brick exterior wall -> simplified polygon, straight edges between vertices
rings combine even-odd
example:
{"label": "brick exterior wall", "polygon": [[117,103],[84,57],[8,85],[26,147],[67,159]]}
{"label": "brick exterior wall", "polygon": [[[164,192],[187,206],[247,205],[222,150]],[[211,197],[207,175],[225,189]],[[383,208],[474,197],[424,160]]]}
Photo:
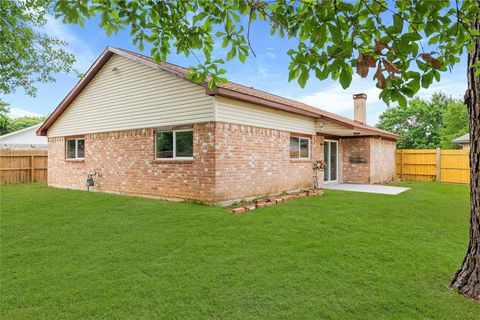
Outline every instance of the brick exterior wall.
{"label": "brick exterior wall", "polygon": [[[85,159],[81,161],[65,160],[65,138],[49,138],[48,177],[48,185],[86,190],[87,174],[96,172],[101,175],[95,177],[95,191],[103,191],[171,199],[193,199],[205,202],[225,202],[257,196],[266,195],[312,187],[313,183],[312,161],[323,160],[323,137],[319,135],[311,136],[311,160],[292,160],[289,155],[290,143],[290,136],[296,134],[284,131],[218,122],[194,124],[193,160],[154,160],[154,129],[146,129],[90,134],[85,135]],[[369,183],[377,183],[391,180],[395,175],[395,142],[373,138],[339,139],[340,182]],[[350,158],[364,157],[368,163],[351,163]],[[323,186],[323,172],[317,177]]]}
{"label": "brick exterior wall", "polygon": [[[341,165],[342,169],[342,182],[347,183],[370,183],[370,138],[349,138],[347,139],[340,139],[340,149],[342,153],[342,161]],[[354,158],[361,158],[366,160],[366,163],[352,163]]]}
{"label": "brick exterior wall", "polygon": [[102,177],[95,177],[95,185],[94,190],[167,198],[180,198],[195,199],[207,202],[214,202],[214,131],[215,127],[213,123],[193,125],[194,135],[194,161],[182,160],[158,161],[154,159],[154,129],[147,129],[91,134],[85,135],[85,160],[80,162],[65,159],[65,138],[49,138],[48,179],[48,185],[86,190],[86,179],[88,173],[99,172]]}
{"label": "brick exterior wall", "polygon": [[[290,132],[225,123],[217,123],[215,156],[216,160],[216,200],[223,200],[244,198],[254,196],[278,193],[284,191],[313,187],[312,162],[323,159],[323,136],[308,136],[311,140],[311,160],[290,160]],[[323,185],[323,174],[319,174],[319,180]]]}
{"label": "brick exterior wall", "polygon": [[[91,134],[85,135],[85,161],[65,160],[65,138],[49,138],[49,152],[48,177],[49,185],[86,190],[86,182],[87,174],[97,172],[102,176],[96,177],[94,190],[166,198],[194,199],[206,202],[215,202],[276,193],[310,187],[313,183],[312,172],[312,161],[323,158],[322,136],[313,137],[311,142],[312,150],[312,160],[289,160],[289,132],[239,125],[212,122],[193,126],[194,136],[193,161],[177,160],[154,160],[154,129],[147,129]],[[323,184],[323,176],[319,175],[319,181]]]}
{"label": "brick exterior wall", "polygon": [[370,138],[370,183],[382,183],[394,180],[396,175],[396,142],[394,141],[375,138]]}
{"label": "brick exterior wall", "polygon": [[[395,177],[395,162],[396,142],[372,137],[366,137],[364,138],[356,138],[340,139],[342,182],[347,183],[381,183],[393,180]],[[366,160],[366,163],[352,163],[353,158],[362,158]]]}

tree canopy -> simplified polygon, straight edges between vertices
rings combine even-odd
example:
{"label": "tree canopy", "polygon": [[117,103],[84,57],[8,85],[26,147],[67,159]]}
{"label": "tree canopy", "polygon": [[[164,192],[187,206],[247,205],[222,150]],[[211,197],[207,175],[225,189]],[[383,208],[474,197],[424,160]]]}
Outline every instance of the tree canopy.
{"label": "tree canopy", "polygon": [[458,1],[402,0],[393,1],[377,0],[359,0],[354,3],[335,0],[316,1],[208,0],[184,1],[164,1],[144,0],[140,1],[110,0],[75,1],[57,0],[54,6],[57,15],[67,22],[81,24],[87,19],[98,15],[101,19],[100,25],[109,35],[127,26],[130,30],[133,43],[142,51],[146,43],[151,45],[150,55],[157,61],[164,61],[169,54],[195,55],[199,64],[192,68],[191,79],[204,82],[209,74],[209,87],[227,80],[220,76],[226,72],[220,67],[224,60],[212,58],[213,44],[220,43],[228,50],[226,60],[237,59],[243,62],[256,51],[249,40],[255,21],[264,21],[270,25],[271,34],[292,39],[295,45],[287,52],[291,59],[289,67],[289,80],[297,80],[302,88],[312,74],[321,80],[329,77],[340,82],[344,89],[350,85],[354,71],[362,77],[373,78],[382,90],[381,97],[385,102],[396,101],[405,107],[408,97],[413,97],[421,87],[428,88],[434,80],[439,81],[441,72],[460,62],[459,57],[468,49],[472,49],[475,40],[480,33],[469,25],[480,10],[476,0]]}
{"label": "tree canopy", "polygon": [[377,127],[401,135],[404,139],[397,142],[397,147],[403,149],[430,149],[440,147],[446,149],[458,148],[452,144],[451,140],[459,136],[468,132],[468,119],[467,110],[462,101],[448,97],[442,93],[435,93],[430,100],[415,98],[409,100],[406,106],[400,106],[390,107],[380,115]]}
{"label": "tree canopy", "polygon": [[8,132],[13,132],[32,126],[42,122],[45,121],[46,117],[37,117],[23,116],[25,117],[21,117],[12,119],[8,119],[8,123],[7,128]]}
{"label": "tree canopy", "polygon": [[0,100],[0,135],[2,135],[29,127],[42,122],[47,118],[45,117],[32,117],[26,116],[17,118],[13,118],[9,117],[9,104],[5,102]]}
{"label": "tree canopy", "polygon": [[452,143],[452,140],[461,136],[468,132],[469,132],[468,115],[467,109],[461,101],[454,100],[449,102],[446,109],[443,114],[443,125],[440,129],[440,138],[441,136],[440,147],[443,149],[453,149],[460,148],[460,146]]}
{"label": "tree canopy", "polygon": [[36,84],[40,82],[53,82],[55,73],[64,72],[71,72],[75,60],[73,55],[62,48],[66,41],[45,34],[40,29],[47,21],[47,13],[52,11],[51,1],[41,0],[27,0],[23,1],[3,0],[0,3],[0,94],[9,94],[14,92],[19,88],[23,88],[26,94],[34,96],[36,92]]}
{"label": "tree canopy", "polygon": [[8,114],[9,110],[8,105],[6,102],[0,100],[0,135],[2,135],[8,133],[8,119],[9,121]]}

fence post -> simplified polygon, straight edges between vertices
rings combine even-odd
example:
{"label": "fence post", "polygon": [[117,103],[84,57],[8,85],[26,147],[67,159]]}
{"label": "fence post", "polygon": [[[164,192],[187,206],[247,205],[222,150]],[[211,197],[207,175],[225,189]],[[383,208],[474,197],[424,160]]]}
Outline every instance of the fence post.
{"label": "fence post", "polygon": [[32,154],[30,157],[30,182],[34,183],[34,157]]}
{"label": "fence post", "polygon": [[436,180],[438,183],[441,179],[441,152],[440,148],[436,148]]}
{"label": "fence post", "polygon": [[399,150],[401,151],[400,155],[401,153],[401,180],[404,180],[403,165],[404,165],[403,162],[404,158],[403,160],[404,155],[403,153],[403,149]]}

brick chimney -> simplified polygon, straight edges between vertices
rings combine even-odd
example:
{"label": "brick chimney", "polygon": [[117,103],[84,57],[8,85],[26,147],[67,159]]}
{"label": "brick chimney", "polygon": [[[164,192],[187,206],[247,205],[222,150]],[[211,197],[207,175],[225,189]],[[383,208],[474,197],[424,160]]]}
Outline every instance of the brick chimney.
{"label": "brick chimney", "polygon": [[366,103],[367,95],[364,93],[358,93],[360,94],[355,94],[353,95],[354,103],[354,121],[359,123],[366,124]]}

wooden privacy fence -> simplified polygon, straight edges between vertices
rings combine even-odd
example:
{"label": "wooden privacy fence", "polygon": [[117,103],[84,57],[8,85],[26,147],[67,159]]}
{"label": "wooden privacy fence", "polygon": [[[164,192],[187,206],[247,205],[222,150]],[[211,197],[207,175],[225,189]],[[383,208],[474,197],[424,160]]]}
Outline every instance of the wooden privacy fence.
{"label": "wooden privacy fence", "polygon": [[469,165],[469,150],[451,150],[429,149],[424,150],[408,149],[397,150],[396,157],[396,166],[397,178],[404,180],[435,181],[455,183],[464,183],[468,184],[470,180]]}
{"label": "wooden privacy fence", "polygon": [[11,183],[34,182],[47,183],[47,150],[0,150],[0,184]]}

